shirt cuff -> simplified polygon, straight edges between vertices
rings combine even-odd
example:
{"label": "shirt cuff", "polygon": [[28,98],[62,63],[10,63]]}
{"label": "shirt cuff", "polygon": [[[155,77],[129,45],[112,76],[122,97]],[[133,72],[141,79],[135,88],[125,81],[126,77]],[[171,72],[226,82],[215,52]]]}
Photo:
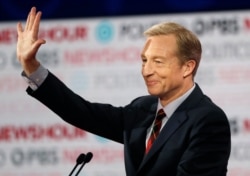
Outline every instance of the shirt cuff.
{"label": "shirt cuff", "polygon": [[39,89],[38,88],[44,81],[48,75],[48,70],[41,65],[40,65],[38,69],[29,76],[26,75],[24,71],[23,70],[21,74],[25,81],[31,89],[35,91],[35,90]]}

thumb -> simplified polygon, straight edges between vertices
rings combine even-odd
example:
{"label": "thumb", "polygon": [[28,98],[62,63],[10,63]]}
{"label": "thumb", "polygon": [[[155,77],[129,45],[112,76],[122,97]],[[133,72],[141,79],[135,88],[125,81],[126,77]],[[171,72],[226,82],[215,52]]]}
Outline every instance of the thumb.
{"label": "thumb", "polygon": [[47,42],[43,39],[38,39],[34,44],[33,46],[35,50],[38,50],[42,44],[45,44]]}

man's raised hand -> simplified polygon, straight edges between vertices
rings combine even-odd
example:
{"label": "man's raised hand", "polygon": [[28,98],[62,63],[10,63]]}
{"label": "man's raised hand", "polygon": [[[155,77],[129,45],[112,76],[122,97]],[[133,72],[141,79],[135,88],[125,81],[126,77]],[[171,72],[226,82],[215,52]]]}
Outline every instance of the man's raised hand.
{"label": "man's raised hand", "polygon": [[46,43],[47,42],[43,39],[39,39],[38,37],[40,21],[42,13],[40,11],[36,12],[36,7],[32,7],[28,15],[24,29],[21,24],[20,21],[17,25],[17,32],[18,36],[17,45],[17,57],[23,68],[24,71],[28,76],[38,68],[40,64],[36,57],[38,50],[42,44]]}

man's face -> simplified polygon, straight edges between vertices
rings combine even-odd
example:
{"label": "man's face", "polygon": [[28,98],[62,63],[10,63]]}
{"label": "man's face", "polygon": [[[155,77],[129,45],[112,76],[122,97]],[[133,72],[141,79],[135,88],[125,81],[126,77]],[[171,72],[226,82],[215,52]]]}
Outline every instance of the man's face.
{"label": "man's face", "polygon": [[162,99],[174,99],[180,95],[185,87],[183,75],[184,75],[185,68],[180,63],[176,54],[177,52],[177,47],[176,40],[174,35],[162,35],[160,36],[156,36],[148,37],[142,52],[141,54],[142,60],[142,74],[149,93],[152,95],[158,96]]}

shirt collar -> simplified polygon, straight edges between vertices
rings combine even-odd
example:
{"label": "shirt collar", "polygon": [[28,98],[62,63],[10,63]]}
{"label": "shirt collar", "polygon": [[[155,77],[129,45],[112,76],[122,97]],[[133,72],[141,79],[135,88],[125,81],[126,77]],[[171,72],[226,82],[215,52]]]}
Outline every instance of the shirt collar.
{"label": "shirt collar", "polygon": [[171,116],[174,112],[180,105],[183,101],[184,102],[187,97],[191,94],[194,89],[196,85],[194,84],[192,88],[191,88],[185,93],[181,96],[176,99],[164,107],[162,107],[161,103],[160,105],[160,101],[158,98],[158,102],[157,111],[157,113],[159,109],[163,108],[168,118],[171,117]]}

